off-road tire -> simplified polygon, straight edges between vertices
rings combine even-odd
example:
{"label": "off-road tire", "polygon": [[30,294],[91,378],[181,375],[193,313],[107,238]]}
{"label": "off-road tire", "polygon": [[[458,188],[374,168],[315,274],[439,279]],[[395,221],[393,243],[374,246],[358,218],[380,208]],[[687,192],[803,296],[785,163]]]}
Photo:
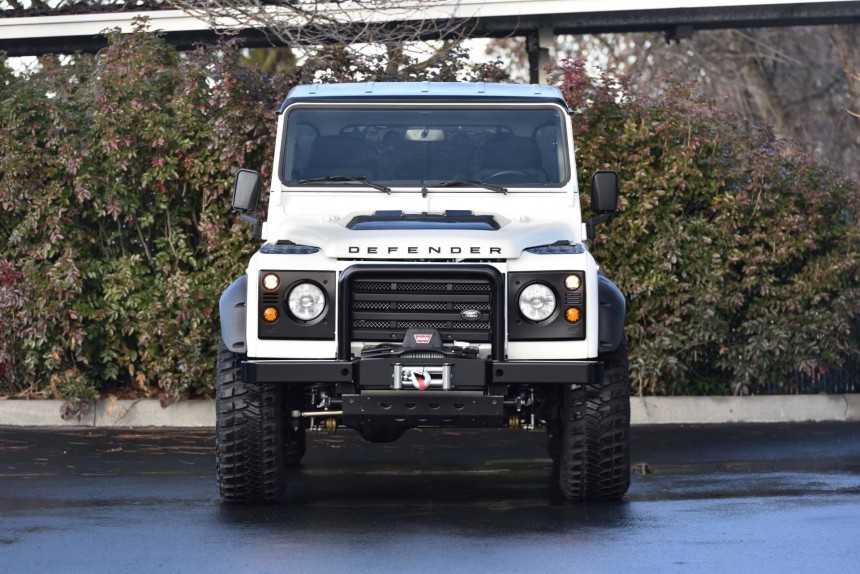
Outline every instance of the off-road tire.
{"label": "off-road tire", "polygon": [[[621,499],[628,490],[630,481],[629,442],[630,410],[628,369],[626,344],[622,344],[616,351],[599,356],[604,363],[603,382],[599,385],[565,385],[561,393],[559,430],[558,476],[561,492],[568,500],[589,501],[609,501]],[[551,450],[554,444],[550,441]]]}
{"label": "off-road tire", "polygon": [[216,364],[216,471],[220,494],[225,503],[268,503],[277,501],[283,491],[285,470],[285,437],[283,423],[281,388],[276,385],[247,383],[242,378],[240,361],[243,356],[231,352],[220,341]]}

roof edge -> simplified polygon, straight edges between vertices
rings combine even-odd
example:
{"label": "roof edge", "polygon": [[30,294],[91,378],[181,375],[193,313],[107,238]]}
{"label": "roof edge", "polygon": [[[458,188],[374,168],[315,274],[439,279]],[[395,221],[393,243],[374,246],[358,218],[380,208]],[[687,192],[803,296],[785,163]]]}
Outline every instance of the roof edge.
{"label": "roof edge", "polygon": [[534,84],[523,84],[470,82],[365,82],[363,83],[335,83],[329,84],[319,83],[300,85],[293,88],[279,108],[279,112],[283,112],[287,106],[298,102],[351,101],[355,102],[372,101],[414,101],[445,102],[480,101],[550,102],[560,104],[568,110],[568,106],[557,87]]}

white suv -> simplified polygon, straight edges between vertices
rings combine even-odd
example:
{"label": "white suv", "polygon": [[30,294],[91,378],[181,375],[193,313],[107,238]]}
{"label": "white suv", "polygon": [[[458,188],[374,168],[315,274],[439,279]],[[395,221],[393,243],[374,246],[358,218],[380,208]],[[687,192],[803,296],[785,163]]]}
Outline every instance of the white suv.
{"label": "white suv", "polygon": [[249,262],[246,273],[227,288],[220,299],[221,341],[217,361],[217,474],[222,498],[230,502],[275,501],[284,486],[285,467],[298,464],[305,451],[305,431],[351,427],[369,441],[394,441],[413,426],[545,428],[561,491],[571,500],[621,499],[629,486],[629,387],[623,330],[625,302],[620,290],[600,272],[584,242],[616,207],[618,180],[614,171],[597,172],[592,179],[592,210],[602,215],[586,222],[582,220],[569,109],[557,88],[533,85],[373,82],[360,84],[313,84],[293,88],[280,110],[267,221],[253,217],[262,184],[259,173],[243,169],[237,173],[233,204],[265,243]]}

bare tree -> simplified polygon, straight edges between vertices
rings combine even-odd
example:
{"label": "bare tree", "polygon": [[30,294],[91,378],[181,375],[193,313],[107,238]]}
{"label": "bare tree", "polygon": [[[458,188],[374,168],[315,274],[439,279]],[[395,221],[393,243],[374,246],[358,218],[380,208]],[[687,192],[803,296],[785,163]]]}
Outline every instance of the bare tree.
{"label": "bare tree", "polygon": [[344,45],[371,44],[386,46],[401,46],[405,43],[429,39],[449,39],[462,37],[467,19],[453,17],[457,6],[443,0],[350,0],[343,1],[289,0],[170,0],[174,5],[206,22],[214,29],[229,33],[245,28],[256,29],[269,36],[273,43],[293,47],[315,46],[332,43]]}
{"label": "bare tree", "polygon": [[[849,110],[848,110],[850,114],[860,119],[860,112],[860,106],[854,108],[859,111],[857,112]],[[860,84],[860,74],[857,74],[853,76],[855,82],[859,84]]]}
{"label": "bare tree", "polygon": [[[850,100],[849,114],[860,120],[860,73],[855,72],[860,69],[860,25],[834,26],[831,35],[840,55],[844,74],[847,81]],[[858,122],[854,121],[856,147],[860,150],[860,131]]]}
{"label": "bare tree", "polygon": [[744,117],[751,127],[767,124],[772,125],[779,136],[817,153],[847,173],[860,173],[860,131],[857,119],[845,112],[860,113],[860,79],[856,76],[860,66],[860,25],[842,25],[757,29],[698,31],[690,38],[669,42],[659,33],[617,34],[558,38],[557,49],[560,54],[584,55],[599,66],[616,68],[634,75],[633,88],[645,94],[660,88],[660,75],[668,75],[680,81],[697,80],[704,92],[717,99],[723,107]]}
{"label": "bare tree", "polygon": [[[478,7],[462,8],[457,0],[0,0],[0,12],[4,16],[26,16],[179,9],[207,23],[212,30],[227,36],[241,33],[262,34],[272,46],[283,46],[298,52],[326,44],[339,44],[347,47],[373,45],[393,56],[409,51],[418,40],[459,40],[467,36],[470,19]],[[433,52],[432,48],[420,47],[425,52]],[[396,65],[397,58],[393,57],[391,65]]]}
{"label": "bare tree", "polygon": [[117,12],[133,10],[148,10],[171,9],[172,7],[167,0],[0,0],[0,12],[4,17],[21,16],[32,16],[70,14],[84,14],[104,12]]}

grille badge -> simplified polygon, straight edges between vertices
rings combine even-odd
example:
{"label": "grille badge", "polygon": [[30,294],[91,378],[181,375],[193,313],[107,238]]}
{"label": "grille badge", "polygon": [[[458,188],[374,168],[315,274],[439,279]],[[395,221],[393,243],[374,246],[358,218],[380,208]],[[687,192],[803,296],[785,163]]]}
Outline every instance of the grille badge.
{"label": "grille badge", "polygon": [[460,312],[461,318],[467,321],[475,321],[481,318],[482,315],[480,311],[475,309],[466,309]]}

